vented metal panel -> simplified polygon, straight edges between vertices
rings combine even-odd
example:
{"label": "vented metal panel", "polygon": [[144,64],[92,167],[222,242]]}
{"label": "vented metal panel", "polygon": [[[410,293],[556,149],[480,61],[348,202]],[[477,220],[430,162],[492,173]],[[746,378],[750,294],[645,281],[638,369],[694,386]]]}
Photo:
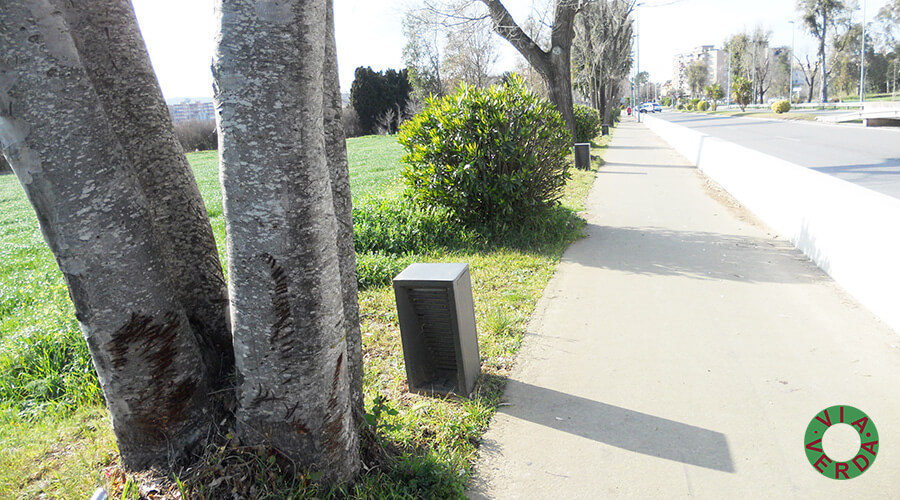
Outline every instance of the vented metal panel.
{"label": "vented metal panel", "polygon": [[427,357],[425,361],[428,366],[432,368],[432,378],[446,380],[450,385],[455,381],[457,368],[456,343],[452,333],[452,311],[453,305],[450,300],[449,288],[410,288],[407,292],[418,320]]}
{"label": "vented metal panel", "polygon": [[413,264],[394,279],[394,284],[407,374],[410,390],[416,392],[468,395],[472,390],[480,368],[480,364],[474,318],[474,310],[468,268],[467,264]]}

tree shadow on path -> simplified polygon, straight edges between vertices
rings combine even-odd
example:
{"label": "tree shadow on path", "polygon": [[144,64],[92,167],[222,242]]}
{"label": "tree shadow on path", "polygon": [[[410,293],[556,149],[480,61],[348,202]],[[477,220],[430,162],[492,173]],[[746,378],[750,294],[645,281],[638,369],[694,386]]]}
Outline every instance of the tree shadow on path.
{"label": "tree shadow on path", "polygon": [[[724,472],[733,473],[735,469],[726,437],[722,433],[688,424],[604,403],[511,379],[507,383],[505,399],[516,402],[499,410],[504,414],[621,449],[664,459]],[[485,442],[482,453],[494,453],[498,451],[495,443]]]}

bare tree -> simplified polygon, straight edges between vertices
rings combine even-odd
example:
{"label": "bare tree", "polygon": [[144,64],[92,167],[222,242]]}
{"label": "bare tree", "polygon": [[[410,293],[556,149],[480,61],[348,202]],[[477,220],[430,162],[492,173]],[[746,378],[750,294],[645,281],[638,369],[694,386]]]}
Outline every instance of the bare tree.
{"label": "bare tree", "polygon": [[239,384],[236,428],[244,443],[270,445],[293,459],[299,467],[316,469],[333,481],[351,480],[360,466],[357,424],[362,402],[360,346],[352,266],[354,261],[345,254],[352,245],[350,241],[349,196],[344,145],[339,133],[331,0],[291,0],[261,4],[252,0],[219,0],[216,7],[220,24],[213,67],[216,87],[215,98],[220,127],[220,153],[229,260],[235,356]]}
{"label": "bare tree", "polygon": [[575,16],[585,4],[586,0],[556,0],[550,39],[550,47],[546,50],[542,48],[522,30],[499,0],[479,0],[487,6],[496,32],[512,44],[541,75],[546,83],[550,98],[562,115],[573,137],[575,133],[575,126],[571,78],[571,49],[574,37],[574,22]]}
{"label": "bare tree", "polygon": [[815,81],[819,73],[820,65],[820,60],[816,59],[815,63],[813,63],[809,60],[809,56],[807,54],[805,63],[798,57],[794,57],[804,76],[808,91],[807,102],[812,102],[814,94]]}
{"label": "bare tree", "polygon": [[443,64],[445,77],[450,88],[456,87],[462,82],[482,88],[490,85],[493,68],[499,56],[499,51],[494,39],[494,34],[487,25],[480,23],[472,23],[447,32]]}
{"label": "bare tree", "polygon": [[434,12],[426,9],[412,9],[406,12],[403,22],[403,31],[407,41],[403,51],[403,58],[409,73],[410,82],[413,88],[413,99],[421,101],[430,95],[437,97],[443,96],[446,90],[441,69],[442,61],[442,40],[444,33]]}
{"label": "bare tree", "polygon": [[589,98],[593,107],[599,111],[603,121],[608,124],[612,119],[612,111],[608,105],[619,97],[620,83],[627,75],[631,68],[631,51],[632,23],[630,15],[635,2],[631,0],[612,0],[587,4],[576,20],[576,36],[573,52],[573,62],[576,88]]}
{"label": "bare tree", "polygon": [[124,465],[131,468],[166,467],[186,458],[211,433],[223,413],[232,365],[225,285],[207,215],[151,68],[130,3],[113,0],[74,0],[66,1],[31,0],[5,3],[0,12],[0,50],[4,59],[0,73],[0,143],[37,214],[45,238],[65,278],[107,402]]}
{"label": "bare tree", "polygon": [[575,16],[590,0],[554,0],[554,14],[552,23],[549,48],[543,48],[520,27],[500,0],[478,0],[487,7],[487,14],[482,16],[465,15],[436,5],[431,1],[426,2],[428,8],[443,15],[448,25],[476,22],[486,19],[491,19],[494,30],[515,48],[541,76],[547,85],[550,101],[554,103],[564,119],[574,138],[575,128],[571,78],[571,50],[574,37],[574,24]]}
{"label": "bare tree", "polygon": [[[533,6],[532,11],[522,24],[523,31],[540,46],[545,46],[549,45],[550,12],[551,4],[545,1],[542,8],[535,8],[537,4]],[[545,99],[549,99],[549,93],[545,82],[542,77],[528,62],[520,52],[517,56],[513,72],[522,77],[527,87],[531,91]]]}
{"label": "bare tree", "polygon": [[769,73],[771,65],[769,54],[769,40],[772,32],[761,27],[757,27],[752,34],[750,41],[750,50],[752,75],[750,80],[754,82],[755,87],[754,92],[754,100],[759,104],[764,103],[764,97],[771,83],[769,80]]}
{"label": "bare tree", "polygon": [[820,102],[828,102],[828,95],[827,81],[829,73],[826,64],[826,43],[828,32],[828,27],[834,25],[835,18],[845,7],[841,0],[798,0],[797,7],[801,12],[804,23],[809,31],[818,41],[818,61],[822,74],[820,82]]}

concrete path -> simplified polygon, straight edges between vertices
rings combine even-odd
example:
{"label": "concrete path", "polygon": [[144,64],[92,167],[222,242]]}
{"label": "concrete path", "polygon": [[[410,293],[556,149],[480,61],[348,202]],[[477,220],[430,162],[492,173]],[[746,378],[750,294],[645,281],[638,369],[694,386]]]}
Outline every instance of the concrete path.
{"label": "concrete path", "polygon": [[[618,128],[588,201],[588,237],[570,247],[537,308],[501,407],[483,441],[480,462],[468,495],[474,498],[761,498],[899,498],[900,488],[900,337],[858,304],[797,251],[739,207],[644,126],[629,121]],[[876,425],[883,446],[871,468],[853,480],[838,481],[821,476],[811,467],[804,453],[804,432],[819,411],[840,403],[865,411]],[[858,437],[845,425],[829,430],[825,451],[856,454]]]}

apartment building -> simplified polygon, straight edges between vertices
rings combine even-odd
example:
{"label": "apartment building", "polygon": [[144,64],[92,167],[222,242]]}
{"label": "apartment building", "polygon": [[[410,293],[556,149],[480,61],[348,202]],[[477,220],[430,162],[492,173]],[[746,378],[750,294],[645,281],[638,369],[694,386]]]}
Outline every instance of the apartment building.
{"label": "apartment building", "polygon": [[215,120],[215,111],[213,103],[211,99],[187,99],[167,106],[174,122]]}
{"label": "apartment building", "polygon": [[688,75],[688,68],[694,61],[701,61],[707,66],[707,84],[719,83],[724,90],[727,85],[727,59],[723,50],[717,49],[712,45],[703,45],[689,52],[675,55],[673,59],[673,75],[672,84],[676,93],[686,97],[692,95]]}

